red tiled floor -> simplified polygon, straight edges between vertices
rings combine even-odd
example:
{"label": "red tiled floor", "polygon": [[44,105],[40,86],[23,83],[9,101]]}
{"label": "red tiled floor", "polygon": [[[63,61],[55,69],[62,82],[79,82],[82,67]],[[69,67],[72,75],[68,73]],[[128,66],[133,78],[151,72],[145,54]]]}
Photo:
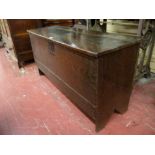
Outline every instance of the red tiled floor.
{"label": "red tiled floor", "polygon": [[97,133],[95,131],[95,126],[79,109],[56,88],[45,76],[39,76],[37,68],[34,63],[30,64],[25,67],[25,73],[18,69],[16,62],[12,61],[4,51],[4,49],[0,49],[0,134],[155,134],[155,80],[151,80],[145,84],[140,83],[135,86],[130,100],[129,109],[126,113],[122,115],[114,113],[113,115],[104,129]]}

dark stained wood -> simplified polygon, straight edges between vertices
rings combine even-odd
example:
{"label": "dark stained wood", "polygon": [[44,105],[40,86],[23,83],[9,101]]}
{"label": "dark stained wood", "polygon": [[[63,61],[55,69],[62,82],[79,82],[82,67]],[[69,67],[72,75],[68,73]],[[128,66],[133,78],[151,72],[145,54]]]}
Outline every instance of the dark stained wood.
{"label": "dark stained wood", "polygon": [[42,21],[42,25],[45,26],[53,26],[57,25],[62,26],[73,26],[74,24],[74,20],[72,19],[43,19]]}
{"label": "dark stained wood", "polygon": [[[74,22],[74,20],[70,19],[59,20],[49,19],[6,19],[8,20],[3,20],[4,25],[8,26],[7,27],[6,32],[5,31],[7,37],[4,37],[4,34],[3,36],[7,49],[12,49],[13,51],[13,55],[17,58],[19,67],[22,67],[25,61],[33,60],[33,56],[32,49],[29,36],[27,32],[28,29],[32,29],[46,26],[53,25],[60,25],[69,26],[73,26]],[[10,53],[12,52],[11,50]]]}
{"label": "dark stained wood", "polygon": [[95,122],[97,131],[103,128],[106,124],[112,114],[115,110],[121,113],[125,112],[127,109],[132,88],[133,79],[137,57],[138,50],[139,46],[139,39],[135,37],[124,36],[120,35],[108,34],[101,34],[97,32],[89,31],[89,32],[72,28],[62,27],[57,26],[55,27],[50,27],[33,30],[29,30],[29,33],[33,50],[35,61],[40,71],[44,73],[62,92],[78,106],[81,110]]}
{"label": "dark stained wood", "polygon": [[133,78],[135,70],[136,62],[137,61],[139,45],[137,44],[136,44],[129,47],[121,49],[116,52],[107,54],[102,57],[99,58],[98,75],[98,104],[96,116],[96,122],[97,126],[96,129],[98,130],[102,129],[105,125],[110,117],[114,111],[121,113],[127,112],[129,100],[132,89]]}
{"label": "dark stained wood", "polygon": [[36,19],[9,19],[7,20],[9,27],[13,43],[15,52],[18,62],[19,67],[21,67],[24,62],[33,59],[33,56],[32,49],[29,36],[27,32],[28,28],[29,29],[37,28],[41,26],[41,21]]}

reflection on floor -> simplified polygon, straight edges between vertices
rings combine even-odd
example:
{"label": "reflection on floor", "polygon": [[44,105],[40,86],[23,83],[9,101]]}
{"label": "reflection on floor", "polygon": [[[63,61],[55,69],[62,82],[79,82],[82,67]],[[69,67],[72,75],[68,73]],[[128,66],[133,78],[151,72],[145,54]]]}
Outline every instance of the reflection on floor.
{"label": "reflection on floor", "polygon": [[45,76],[39,76],[38,71],[36,65],[32,63],[28,65],[23,69],[19,70],[16,63],[12,61],[4,51],[4,49],[0,49],[0,134],[155,134],[155,78],[150,80],[143,80],[139,81],[135,86],[131,97],[128,111],[122,115],[114,113],[113,115],[104,129],[97,133],[95,131],[95,126],[79,109],[56,88]]}

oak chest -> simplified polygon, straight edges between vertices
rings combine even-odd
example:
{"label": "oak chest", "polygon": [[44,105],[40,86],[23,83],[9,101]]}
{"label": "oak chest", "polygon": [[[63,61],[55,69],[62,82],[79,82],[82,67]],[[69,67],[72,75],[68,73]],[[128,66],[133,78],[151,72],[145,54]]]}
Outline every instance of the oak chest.
{"label": "oak chest", "polygon": [[112,114],[115,110],[121,113],[125,112],[127,110],[130,96],[132,90],[134,73],[136,64],[139,45],[139,40],[137,37],[133,37],[121,35],[88,31],[68,27],[56,26],[51,26],[53,27],[48,27],[31,30],[28,31],[29,33],[34,56],[35,61],[38,67],[40,73],[44,73],[55,85],[59,89],[89,117],[96,125],[96,129],[97,131],[103,128]]}

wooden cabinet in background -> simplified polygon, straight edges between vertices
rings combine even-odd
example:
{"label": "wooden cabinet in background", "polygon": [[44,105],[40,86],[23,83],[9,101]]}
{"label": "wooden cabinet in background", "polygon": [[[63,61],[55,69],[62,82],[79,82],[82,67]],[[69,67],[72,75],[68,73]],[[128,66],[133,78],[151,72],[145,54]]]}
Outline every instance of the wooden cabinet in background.
{"label": "wooden cabinet in background", "polygon": [[21,67],[25,61],[33,60],[33,55],[30,40],[29,36],[27,32],[28,29],[32,29],[37,28],[42,26],[40,20],[30,19],[8,19],[7,21],[9,28],[9,29],[11,36],[14,47],[15,54],[17,58],[19,67]]}
{"label": "wooden cabinet in background", "polygon": [[33,55],[30,40],[27,31],[28,30],[41,27],[58,25],[65,26],[73,26],[74,22],[74,20],[70,19],[63,19],[65,20],[57,19],[1,19],[0,22],[1,22],[0,25],[1,25],[3,41],[5,45],[6,50],[10,53],[12,57],[16,59],[18,61],[18,65],[19,67],[23,66],[24,62],[26,61],[33,60]]}

